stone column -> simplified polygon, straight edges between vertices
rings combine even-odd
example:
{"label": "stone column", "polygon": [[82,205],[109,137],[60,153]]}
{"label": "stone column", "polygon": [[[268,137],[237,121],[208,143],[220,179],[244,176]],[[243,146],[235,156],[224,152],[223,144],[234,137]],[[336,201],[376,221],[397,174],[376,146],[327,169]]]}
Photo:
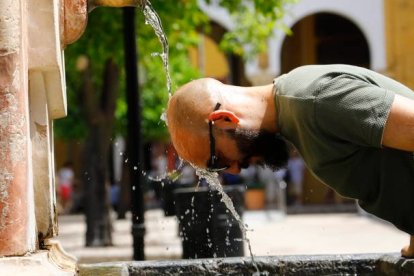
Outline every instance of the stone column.
{"label": "stone column", "polygon": [[28,21],[27,28],[27,34],[28,46],[26,50],[28,58],[28,78],[29,86],[27,95],[29,99],[30,119],[29,123],[31,147],[32,153],[29,157],[32,161],[34,195],[37,235],[40,244],[44,244],[46,239],[53,238],[57,233],[56,194],[54,176],[53,137],[52,120],[66,116],[66,96],[64,74],[64,65],[60,34],[61,30],[60,26],[61,6],[59,0],[25,0],[27,11],[26,17]]}
{"label": "stone column", "polygon": [[33,188],[31,184],[32,175],[30,170],[31,164],[29,142],[27,138],[29,133],[28,124],[28,108],[27,63],[25,48],[26,39],[25,20],[26,8],[23,0],[0,0],[0,7],[0,256],[22,255],[35,249],[35,233],[33,205]]}

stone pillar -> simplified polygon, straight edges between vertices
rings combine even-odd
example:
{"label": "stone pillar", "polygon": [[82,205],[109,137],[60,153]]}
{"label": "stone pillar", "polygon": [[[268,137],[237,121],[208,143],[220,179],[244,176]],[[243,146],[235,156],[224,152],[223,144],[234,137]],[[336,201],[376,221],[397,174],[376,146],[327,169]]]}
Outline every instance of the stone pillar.
{"label": "stone pillar", "polygon": [[0,0],[0,7],[0,256],[23,255],[35,249],[35,235],[32,180],[29,142],[27,138],[29,133],[28,122],[29,113],[28,108],[27,65],[27,57],[24,50],[27,46],[25,25],[26,6],[24,0]]}
{"label": "stone pillar", "polygon": [[37,235],[41,244],[45,239],[52,238],[57,235],[56,194],[54,176],[53,137],[52,120],[66,116],[66,97],[63,54],[61,43],[61,6],[59,0],[25,0],[27,8],[27,34],[28,46],[26,50],[28,58],[28,80],[29,88],[26,95],[29,99],[30,119],[30,137],[32,152],[30,157],[33,165],[33,180]]}
{"label": "stone pillar", "polygon": [[34,191],[36,207],[35,210],[38,236],[41,241],[47,238],[51,238],[57,235],[56,193],[55,189],[54,180],[53,143],[53,136],[52,123],[49,117],[46,90],[42,72],[38,71],[33,71],[29,73],[29,91],[30,113],[30,134],[32,145],[33,179]]}

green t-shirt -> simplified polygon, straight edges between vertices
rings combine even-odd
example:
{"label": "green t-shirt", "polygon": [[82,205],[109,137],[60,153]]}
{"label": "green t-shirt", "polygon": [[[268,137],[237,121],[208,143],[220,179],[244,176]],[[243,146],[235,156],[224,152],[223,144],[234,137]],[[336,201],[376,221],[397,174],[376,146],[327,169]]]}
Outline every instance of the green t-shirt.
{"label": "green t-shirt", "polygon": [[275,79],[276,96],[275,97],[278,114],[278,127],[282,135],[294,144],[302,156],[309,170],[324,183],[330,186],[343,196],[358,199],[361,207],[381,218],[391,222],[400,229],[414,236],[414,153],[382,147],[383,131],[395,94],[397,94],[414,99],[414,91],[391,79],[367,69],[346,65],[312,65],[300,67]]}

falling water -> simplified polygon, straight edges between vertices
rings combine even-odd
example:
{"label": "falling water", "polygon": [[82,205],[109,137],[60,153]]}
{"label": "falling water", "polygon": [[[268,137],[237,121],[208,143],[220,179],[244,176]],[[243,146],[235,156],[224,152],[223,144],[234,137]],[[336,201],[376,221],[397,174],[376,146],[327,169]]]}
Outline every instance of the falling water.
{"label": "falling water", "polygon": [[260,272],[255,261],[251,246],[250,241],[247,236],[247,232],[248,230],[247,225],[243,224],[242,220],[236,210],[230,197],[224,192],[223,187],[220,183],[218,178],[218,174],[216,173],[209,172],[203,169],[197,167],[193,165],[196,171],[197,176],[201,179],[201,178],[205,179],[210,186],[214,189],[219,192],[222,197],[221,201],[225,204],[227,208],[231,213],[237,222],[243,234],[243,239],[247,242],[250,255],[252,260],[252,264],[253,264],[256,270],[259,276]]}
{"label": "falling water", "polygon": [[143,8],[143,12],[145,17],[145,23],[150,25],[152,27],[162,46],[163,52],[160,54],[156,54],[161,57],[166,75],[167,83],[167,87],[169,98],[171,95],[171,80],[169,68],[169,47],[167,39],[163,30],[162,24],[160,19],[158,15],[153,8],[150,2],[147,0]]}
{"label": "falling water", "polygon": [[[224,191],[222,186],[219,181],[217,173],[210,173],[205,170],[195,167],[197,175],[201,178],[204,178],[209,184],[212,188],[218,191],[222,197],[221,201],[224,203],[235,219],[238,223],[243,235],[244,240],[247,242],[249,251],[252,261],[252,263],[256,270],[256,274],[255,272],[254,275],[260,275],[260,272],[254,258],[251,247],[250,241],[247,237],[247,232],[248,230],[246,226],[242,221],[239,215],[236,211],[231,199]],[[169,71],[169,62],[168,57],[169,53],[168,42],[162,27],[161,21],[155,10],[153,8],[149,1],[147,1],[143,7],[143,11],[145,18],[145,22],[151,26],[154,30],[162,46],[163,50],[162,54],[156,54],[161,56],[167,80],[167,84],[168,96],[171,97],[171,79]],[[165,113],[160,118],[166,122]],[[191,203],[193,204],[194,197]]]}

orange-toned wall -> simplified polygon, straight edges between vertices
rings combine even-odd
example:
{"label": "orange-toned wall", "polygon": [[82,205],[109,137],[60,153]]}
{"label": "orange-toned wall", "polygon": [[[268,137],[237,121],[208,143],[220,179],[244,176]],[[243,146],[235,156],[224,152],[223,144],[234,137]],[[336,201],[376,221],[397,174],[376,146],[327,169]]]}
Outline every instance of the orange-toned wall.
{"label": "orange-toned wall", "polygon": [[202,71],[204,76],[209,77],[213,77],[221,80],[226,78],[229,74],[229,67],[225,55],[220,50],[218,46],[212,39],[207,36],[203,36],[200,45],[198,49],[194,48],[190,49],[190,59],[193,65],[197,67]]}
{"label": "orange-toned wall", "polygon": [[385,5],[384,9],[385,13],[386,29],[387,62],[388,63],[387,70],[388,75],[406,85],[412,89],[414,89],[414,1],[410,0],[385,0]]}

